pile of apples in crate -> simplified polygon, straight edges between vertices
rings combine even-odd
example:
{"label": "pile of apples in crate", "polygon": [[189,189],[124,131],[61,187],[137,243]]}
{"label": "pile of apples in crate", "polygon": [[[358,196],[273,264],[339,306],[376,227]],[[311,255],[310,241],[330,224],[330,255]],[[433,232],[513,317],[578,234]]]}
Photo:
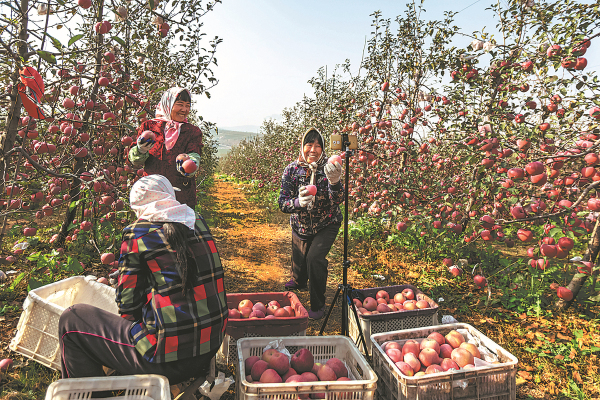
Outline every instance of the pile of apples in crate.
{"label": "pile of apples in crate", "polygon": [[273,300],[267,303],[267,305],[261,302],[256,302],[254,305],[251,300],[246,299],[239,302],[237,309],[229,309],[229,319],[240,319],[244,318],[247,319],[260,318],[271,319],[276,318],[295,317],[295,310],[290,306],[286,306],[282,307],[278,301]]}
{"label": "pile of apples in crate", "polygon": [[393,363],[397,366],[401,373],[407,376],[416,376],[471,368],[475,367],[475,358],[481,359],[480,351],[476,345],[466,342],[462,334],[455,329],[444,336],[438,332],[433,332],[419,343],[414,340],[408,340],[403,345],[395,341],[390,341],[383,344],[382,348]]}
{"label": "pile of apples in crate", "polygon": [[307,349],[304,348],[299,350],[289,359],[287,355],[274,349],[269,349],[263,352],[262,357],[254,356],[249,357],[244,360],[246,379],[250,383],[254,382],[267,383],[280,383],[328,381],[350,381],[347,368],[343,362],[337,358],[331,358],[325,363],[315,363],[313,354]]}
{"label": "pile of apples in crate", "polygon": [[401,292],[395,294],[392,298],[387,291],[383,290],[377,291],[376,298],[366,297],[362,302],[358,299],[353,299],[358,311],[359,312],[364,315],[368,315],[400,311],[405,311],[429,308],[430,306],[428,302],[424,300],[415,301],[415,294],[413,290],[408,287]]}

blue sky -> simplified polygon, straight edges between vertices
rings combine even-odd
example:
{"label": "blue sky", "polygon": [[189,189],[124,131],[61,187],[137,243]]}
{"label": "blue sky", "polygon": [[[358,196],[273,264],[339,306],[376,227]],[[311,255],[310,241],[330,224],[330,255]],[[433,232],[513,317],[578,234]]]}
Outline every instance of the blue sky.
{"label": "blue sky", "polygon": [[[218,67],[214,67],[215,76],[220,80],[218,85],[210,90],[212,97],[209,101],[205,96],[195,98],[195,106],[205,119],[217,123],[219,127],[231,127],[260,126],[265,118],[276,117],[285,107],[289,107],[301,100],[304,94],[310,95],[313,91],[307,82],[323,65],[331,68],[347,59],[357,68],[361,57],[365,40],[371,33],[371,13],[377,10],[382,11],[383,17],[392,19],[404,12],[407,1],[377,0],[319,0],[286,1],[276,0],[223,0],[223,4],[216,5],[215,9],[203,18],[208,39],[217,35],[223,39],[217,50]],[[488,8],[491,0],[457,0],[451,1],[427,0],[424,7],[427,11],[423,19],[442,19],[444,10],[461,11],[455,18],[455,23],[465,34],[477,31],[487,25],[486,32],[494,31],[495,19]],[[597,69],[600,59],[597,51],[595,57],[588,51],[588,68]],[[457,36],[457,46],[466,47],[471,39]]]}

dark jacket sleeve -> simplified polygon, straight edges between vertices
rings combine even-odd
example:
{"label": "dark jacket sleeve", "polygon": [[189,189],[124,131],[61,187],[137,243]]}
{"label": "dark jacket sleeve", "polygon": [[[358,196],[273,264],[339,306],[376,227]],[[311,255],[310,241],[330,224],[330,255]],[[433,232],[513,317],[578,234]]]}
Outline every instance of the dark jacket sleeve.
{"label": "dark jacket sleeve", "polygon": [[278,202],[280,210],[285,213],[294,213],[303,209],[299,206],[297,178],[293,175],[295,169],[291,163],[286,168],[283,173],[282,180]]}
{"label": "dark jacket sleeve", "polygon": [[203,145],[202,138],[203,140],[203,135],[200,129],[196,126],[190,125],[191,128],[190,135],[186,148],[186,153],[195,153],[201,156],[202,152]]}
{"label": "dark jacket sleeve", "polygon": [[329,184],[328,186],[329,198],[333,205],[337,206],[343,203],[344,201],[344,187],[341,182],[341,178],[340,181],[333,185]]}

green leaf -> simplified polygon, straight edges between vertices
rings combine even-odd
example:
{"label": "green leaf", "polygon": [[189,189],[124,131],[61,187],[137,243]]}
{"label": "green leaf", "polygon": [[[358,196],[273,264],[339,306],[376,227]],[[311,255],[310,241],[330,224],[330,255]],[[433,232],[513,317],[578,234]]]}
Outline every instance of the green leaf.
{"label": "green leaf", "polygon": [[576,86],[577,89],[581,89],[583,87],[584,83],[584,82],[581,81],[577,83]]}
{"label": "green leaf", "polygon": [[52,54],[46,51],[40,50],[37,51],[37,52],[40,57],[49,63],[53,64],[57,64],[56,57]]}
{"label": "green leaf", "polygon": [[47,33],[44,34],[49,37],[51,40],[53,44],[53,45],[58,51],[62,52],[63,50],[63,46],[60,41],[49,34]]}
{"label": "green leaf", "polygon": [[142,56],[140,57],[146,57],[144,58],[148,57],[144,54],[140,52],[137,51],[132,55],[138,57]]}
{"label": "green leaf", "polygon": [[68,45],[69,47],[77,41],[84,37],[84,34],[79,34],[74,36],[69,40]]}
{"label": "green leaf", "polygon": [[41,254],[41,252],[31,253],[27,258],[27,260],[32,261],[36,261],[40,258]]}
{"label": "green leaf", "polygon": [[553,238],[557,235],[560,234],[562,234],[562,229],[560,228],[552,228],[549,232],[549,236]]}
{"label": "green leaf", "polygon": [[65,270],[68,271],[75,272],[79,272],[83,270],[82,266],[81,265],[77,259],[75,258],[68,257],[67,262],[65,265]]}
{"label": "green leaf", "polygon": [[136,132],[137,130],[132,125],[124,123],[123,125],[133,132]]}
{"label": "green leaf", "polygon": [[73,210],[75,208],[80,204],[82,200],[80,199],[81,200],[74,201],[70,203],[69,208],[69,212]]}
{"label": "green leaf", "polygon": [[30,291],[38,288],[44,286],[44,283],[37,280],[33,278],[30,278],[28,286],[28,291]]}
{"label": "green leaf", "polygon": [[25,276],[25,272],[21,272],[15,279],[11,285],[10,288],[10,290],[14,290],[18,284],[22,281]]}
{"label": "green leaf", "polygon": [[153,0],[149,0],[150,8],[152,10],[154,10],[155,6],[155,4]]}
{"label": "green leaf", "polygon": [[122,39],[116,36],[113,36],[112,39],[116,41],[122,46],[125,48],[126,46],[127,48],[126,42]]}

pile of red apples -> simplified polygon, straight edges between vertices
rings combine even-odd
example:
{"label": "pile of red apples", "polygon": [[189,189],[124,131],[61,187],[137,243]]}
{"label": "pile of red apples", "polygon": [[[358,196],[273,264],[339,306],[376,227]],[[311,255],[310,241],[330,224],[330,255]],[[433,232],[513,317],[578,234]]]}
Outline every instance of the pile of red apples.
{"label": "pile of red apples", "polygon": [[413,290],[408,287],[401,292],[395,294],[392,298],[387,291],[383,290],[378,291],[375,298],[371,297],[366,297],[362,302],[358,299],[353,299],[359,313],[366,315],[403,311],[409,311],[430,308],[429,303],[425,300],[415,300],[415,294]]}
{"label": "pile of red apples", "polygon": [[[330,358],[324,363],[314,362],[314,357],[310,350],[304,348],[299,350],[289,359],[287,355],[274,349],[269,349],[263,352],[262,356],[252,356],[245,359],[244,361],[246,380],[251,383],[295,383],[325,381],[350,381],[348,370],[344,362],[337,358]],[[313,394],[311,398],[325,398],[323,397],[317,397]],[[307,394],[305,398],[309,398]]]}
{"label": "pile of red apples", "polygon": [[229,309],[229,319],[267,319],[280,318],[295,317],[295,310],[290,306],[286,306],[282,307],[278,301],[274,300],[270,301],[266,304],[259,302],[253,303],[251,300],[245,299],[238,303],[237,309]]}
{"label": "pile of red apples", "polygon": [[408,340],[403,345],[395,341],[390,341],[383,344],[382,348],[387,356],[404,376],[417,376],[437,373],[458,371],[462,369],[475,368],[475,358],[481,359],[480,353],[476,345],[466,342],[462,334],[454,329],[444,336],[438,332],[433,332],[426,338],[419,342],[414,340]]}

